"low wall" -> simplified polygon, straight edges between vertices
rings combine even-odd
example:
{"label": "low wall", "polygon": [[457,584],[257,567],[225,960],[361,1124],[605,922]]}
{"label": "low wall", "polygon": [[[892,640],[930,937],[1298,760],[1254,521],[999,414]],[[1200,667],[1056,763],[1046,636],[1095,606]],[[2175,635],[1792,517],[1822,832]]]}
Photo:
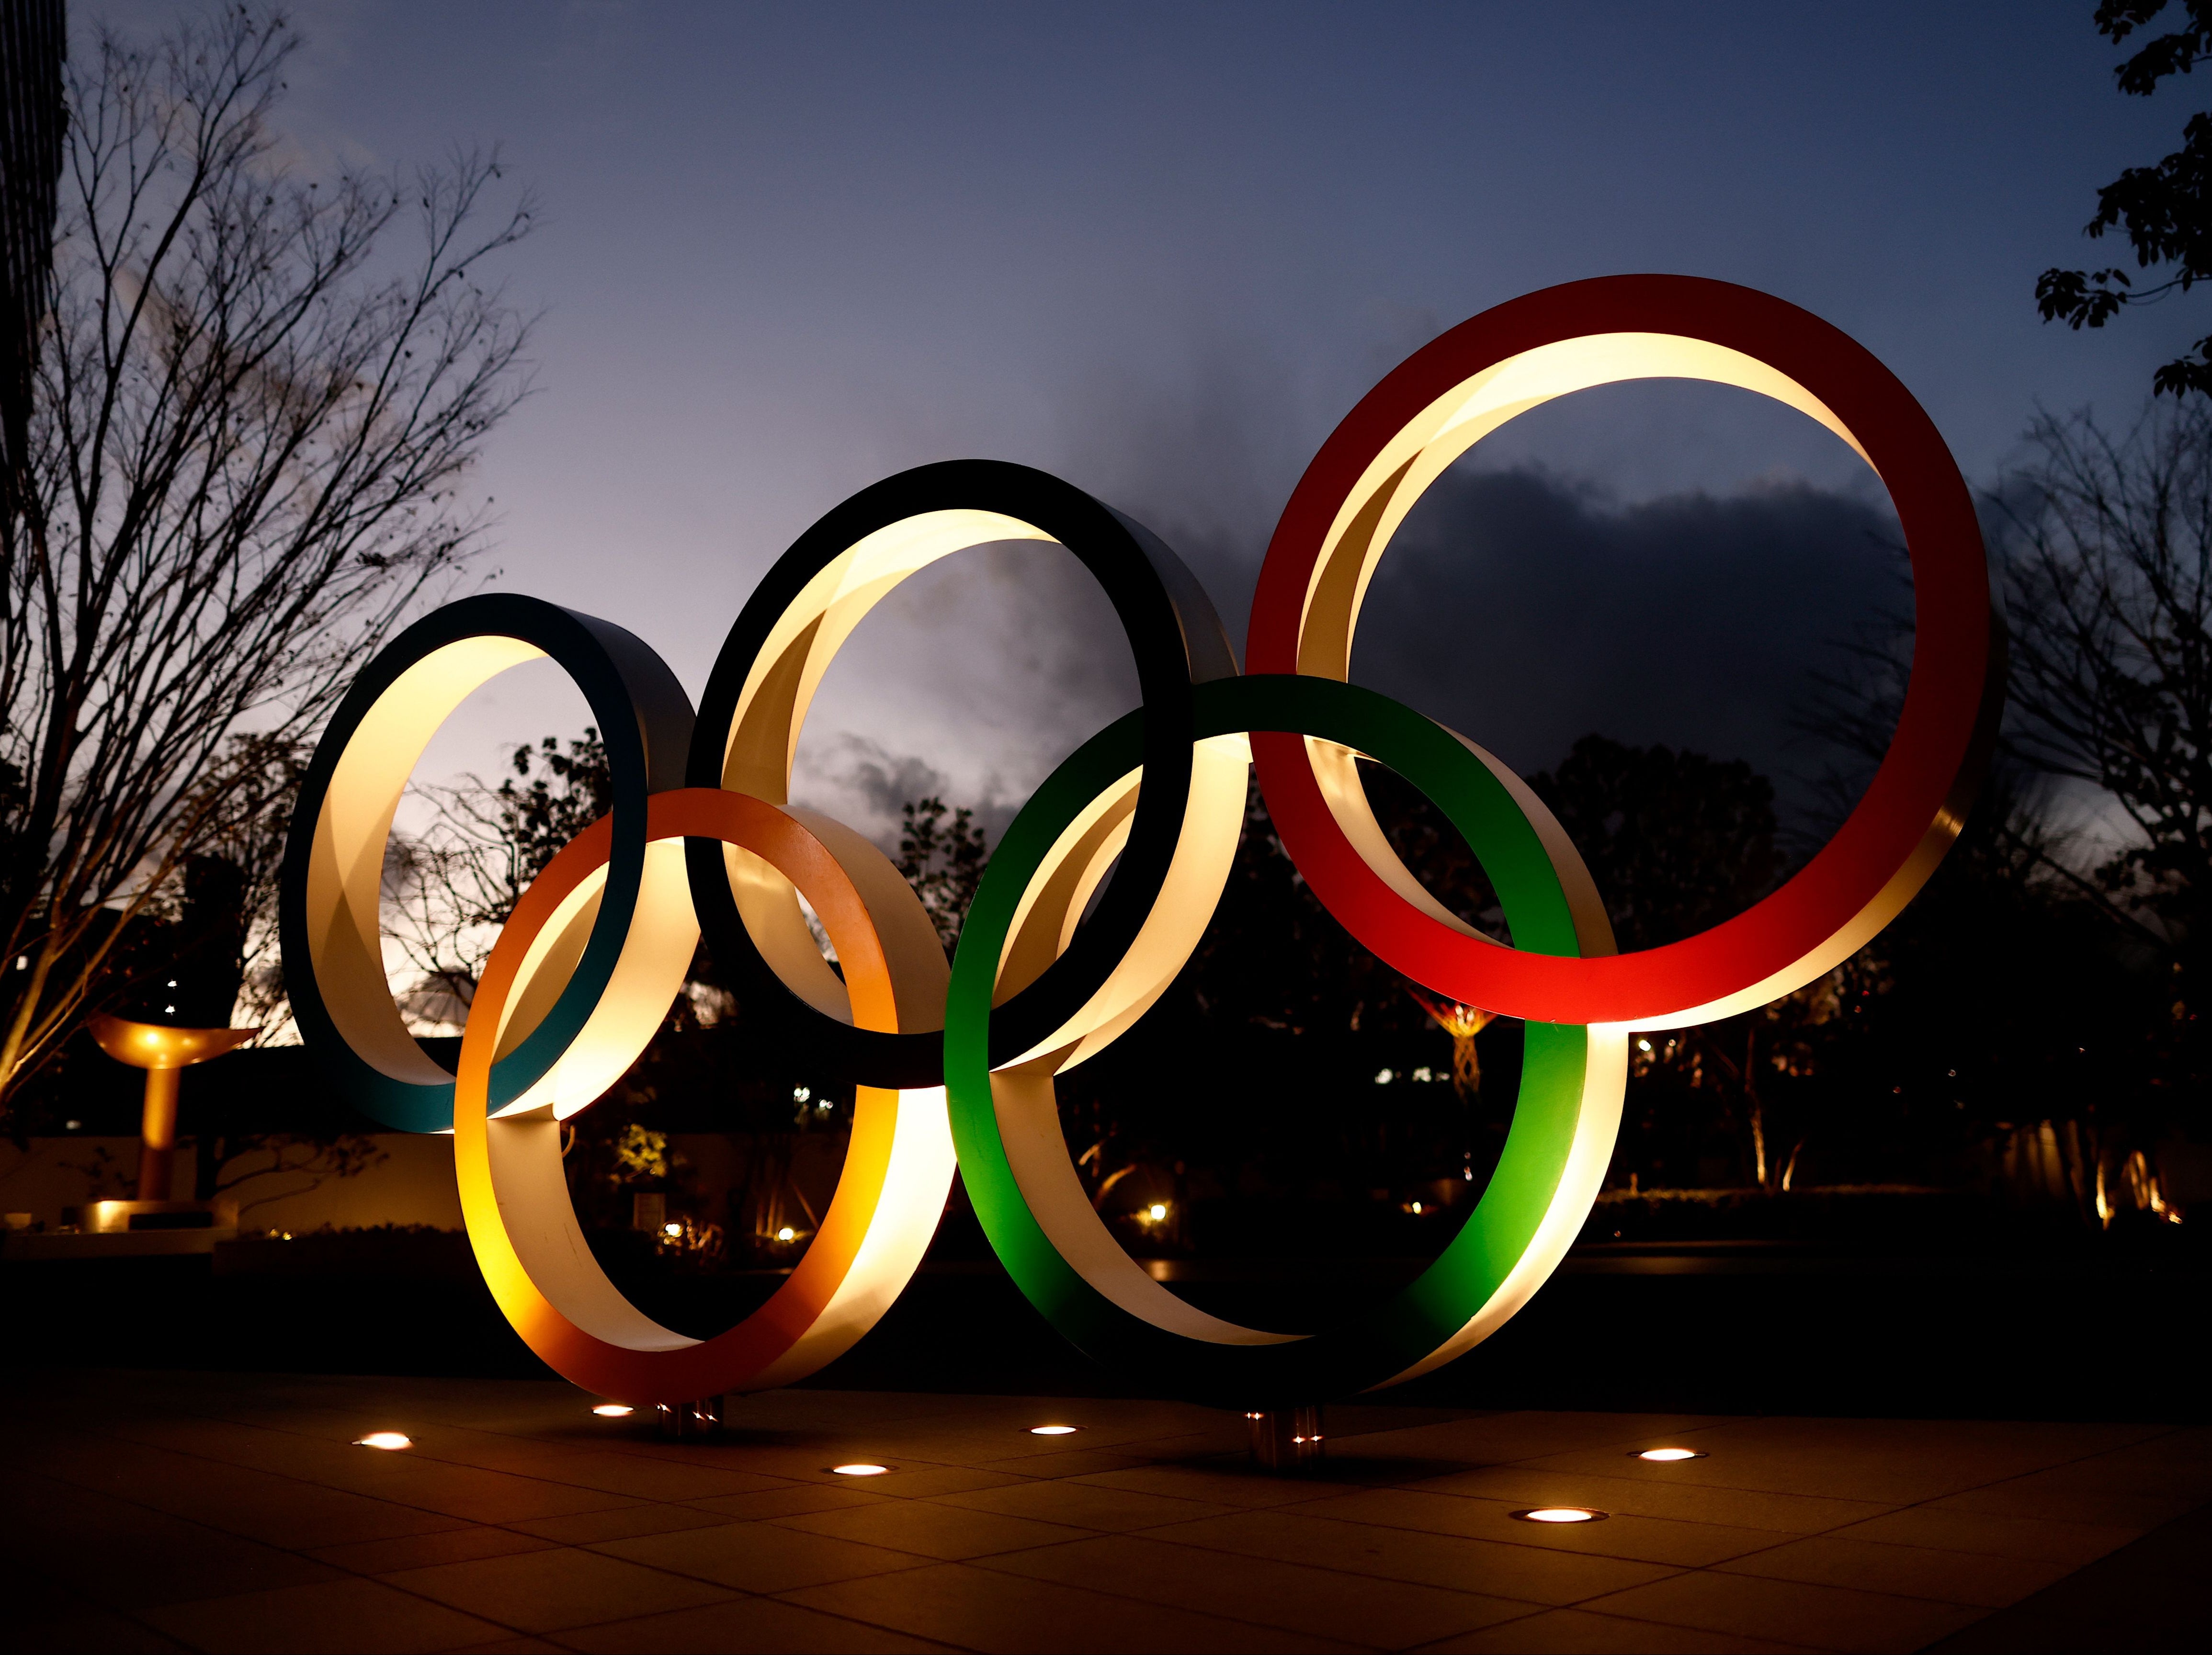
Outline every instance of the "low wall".
{"label": "low wall", "polygon": [[[355,1177],[340,1178],[282,1171],[246,1177],[222,1192],[240,1201],[242,1232],[289,1232],[401,1226],[462,1229],[449,1135],[382,1133],[368,1135],[382,1158]],[[140,1144],[135,1136],[81,1135],[32,1138],[27,1152],[0,1139],[0,1211],[28,1214],[49,1231],[61,1223],[63,1210],[92,1200],[135,1196]],[[714,1223],[730,1223],[729,1194],[745,1184],[747,1144],[724,1134],[672,1135],[669,1147],[685,1162],[684,1186],[695,1193],[670,1198],[670,1214],[687,1213]],[[794,1147],[791,1180],[818,1215],[827,1210],[842,1168],[844,1134],[802,1135]],[[173,1187],[176,1198],[187,1198],[195,1186],[198,1153],[189,1137],[178,1145]],[[254,1159],[241,1158],[226,1169],[233,1177],[253,1166]],[[810,1229],[811,1225],[795,1211],[790,1221]]]}
{"label": "low wall", "polygon": [[[269,1171],[249,1176],[222,1193],[240,1202],[241,1230],[301,1232],[319,1229],[415,1225],[459,1230],[462,1226],[449,1136],[393,1133],[373,1135],[380,1159],[354,1177],[339,1179],[304,1171]],[[31,1214],[33,1222],[51,1230],[61,1222],[63,1209],[95,1199],[135,1195],[140,1143],[136,1137],[74,1135],[33,1138],[26,1150],[0,1140],[0,1212]],[[176,1154],[174,1191],[188,1197],[196,1177],[197,1150],[187,1140]],[[234,1174],[251,1171],[255,1159],[244,1158],[228,1170]]]}

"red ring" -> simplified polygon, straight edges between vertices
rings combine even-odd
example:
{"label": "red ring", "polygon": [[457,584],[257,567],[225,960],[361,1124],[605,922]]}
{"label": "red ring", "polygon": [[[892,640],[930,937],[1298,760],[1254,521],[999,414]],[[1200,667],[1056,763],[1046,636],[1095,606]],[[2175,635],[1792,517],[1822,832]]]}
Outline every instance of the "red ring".
{"label": "red ring", "polygon": [[2002,705],[2002,649],[1994,649],[1986,557],[1967,488],[1932,420],[1875,356],[1830,324],[1777,298],[1732,284],[1681,276],[1624,276],[1555,286],[1492,308],[1449,331],[1395,369],[1341,422],[1303,476],[1273,535],[1255,593],[1247,648],[1248,672],[1296,672],[1306,598],[1334,519],[1370,463],[1418,415],[1477,373],[1537,347],[1601,333],[1673,334],[1729,348],[1782,372],[1824,404],[1859,442],[1887,487],[1900,518],[1913,574],[1916,644],[1908,691],[1893,740],[1865,795],[1832,840],[1781,888],[1742,914],[1679,943],[1612,957],[1567,958],[1528,953],[1472,937],[1410,907],[1355,851],[1326,805],[1298,736],[1254,735],[1257,776],[1282,841],[1318,897],[1366,946],[1418,982],[1496,1013],[1542,1022],[1653,1025],[1704,1020],[1741,1007],[1722,1004],[1756,989],[1762,1001],[1820,975],[1854,952],[1918,889],[1954,836]]}

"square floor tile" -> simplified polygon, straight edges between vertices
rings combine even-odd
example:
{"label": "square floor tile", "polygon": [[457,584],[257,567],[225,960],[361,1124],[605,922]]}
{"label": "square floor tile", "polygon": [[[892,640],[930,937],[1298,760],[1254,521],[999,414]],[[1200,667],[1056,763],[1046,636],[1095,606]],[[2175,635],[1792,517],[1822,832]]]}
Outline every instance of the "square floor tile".
{"label": "square floor tile", "polygon": [[1429,1459],[1458,1462],[1468,1467],[1523,1462],[1550,1455],[1605,1447],[1626,1448],[1651,1439],[1716,1424],[1711,1416],[1554,1412],[1526,1410],[1489,1414],[1359,1437],[1358,1451],[1363,1457],[1396,1457],[1415,1461]]}
{"label": "square floor tile", "polygon": [[1109,1449],[1073,1451],[1042,1456],[1026,1456],[981,1463],[974,1469],[1006,1474],[1029,1479],[1067,1479],[1092,1474],[1140,1468],[1164,1462],[1171,1463],[1182,1456],[1139,1452],[1134,1448],[1125,1450]]}
{"label": "square floor tile", "polygon": [[[2124,1445],[2155,1427],[2054,1425],[1963,1421],[1768,1419],[1740,1421],[1700,1432],[1692,1445],[1709,1451],[1710,1457],[1664,1468],[1681,1482],[1901,1505],[1931,1500]],[[1602,1468],[1586,1455],[1539,1461],[1539,1469],[1595,1470]]]}
{"label": "square floor tile", "polygon": [[1012,1474],[966,1466],[899,1464],[897,1456],[890,1456],[895,1468],[889,1473],[866,1479],[869,1492],[894,1498],[927,1498],[945,1494],[1016,1486],[1026,1480]]}
{"label": "square floor tile", "polygon": [[639,1503],[635,1497],[552,1481],[416,1457],[410,1451],[388,1452],[348,1447],[330,1451],[313,1476],[390,1501],[478,1523],[502,1523],[522,1518],[611,1509]]}
{"label": "square floor tile", "polygon": [[2202,1501],[2212,1496],[2212,1427],[2198,1427],[2171,1431],[2042,1473],[2048,1478],[2081,1476],[2089,1485],[2105,1490],[2179,1496]]}
{"label": "square floor tile", "polygon": [[994,1462],[1027,1462],[1038,1467],[1037,1475],[1073,1475],[1085,1469],[1075,1463],[1090,1455],[1115,1455],[1142,1461],[1185,1458],[1194,1455],[1232,1452],[1247,1447],[1249,1433],[1237,1429],[1153,1435],[1136,1430],[1117,1431],[1085,1428],[1072,1437],[1045,1438],[1023,1435],[1012,1444],[1003,1444]]}
{"label": "square floor tile", "polygon": [[2064,1565],[2002,1556],[1866,1542],[1826,1536],[1801,1540],[1717,1566],[1721,1571],[1851,1588],[1993,1609],[2007,1606],[2037,1591],[2069,1572]]}
{"label": "square floor tile", "polygon": [[594,1549],[608,1555],[742,1591],[767,1593],[919,1567],[926,1560],[909,1550],[895,1550],[775,1524],[731,1524],[717,1527],[604,1542]]}
{"label": "square floor tile", "polygon": [[[726,1429],[740,1435],[767,1430],[868,1430],[959,1415],[979,1399],[936,1393],[798,1389],[787,1389],[748,1396],[731,1404],[725,1416]],[[1001,1405],[1006,1398],[990,1398],[989,1402]]]}
{"label": "square floor tile", "polygon": [[1068,1446],[1065,1439],[1036,1439],[1020,1428],[1006,1425],[996,1425],[984,1428],[923,1428],[902,1439],[900,1451],[908,1457],[941,1468],[971,1468],[1036,1452],[1049,1446]]}
{"label": "square floor tile", "polygon": [[424,1536],[320,1549],[310,1554],[319,1561],[355,1573],[376,1574],[546,1549],[554,1542],[495,1526],[473,1525]]}
{"label": "square floor tile", "polygon": [[1799,1655],[1807,1646],[1694,1628],[1629,1620],[1571,1609],[1560,1609],[1438,1642],[1425,1648],[1419,1655]]}
{"label": "square floor tile", "polygon": [[159,1446],[216,1463],[281,1475],[320,1486],[377,1494],[392,1476],[395,1456],[356,1448],[342,1439],[328,1439],[269,1426],[212,1419],[127,1421],[116,1433],[128,1440],[145,1439]]}
{"label": "square floor tile", "polygon": [[1244,1512],[1147,1530],[1147,1539],[1315,1567],[1326,1567],[1542,1604],[1568,1603],[1662,1578],[1673,1571],[1668,1566],[1316,1518],[1279,1510]]}
{"label": "square floor tile", "polygon": [[1088,1537],[1090,1531],[1079,1528],[924,1501],[902,1501],[775,1519],[780,1525],[948,1561]]}
{"label": "square floor tile", "polygon": [[1994,1483],[1929,1502],[1935,1508],[2070,1523],[2148,1530],[2189,1512],[2212,1498],[2212,1487],[2202,1494],[2156,1493],[2103,1485],[2098,1481],[2102,1467],[2095,1460]]}
{"label": "square floor tile", "polygon": [[1231,1561],[1216,1554],[1134,1536],[1116,1536],[989,1558],[983,1567],[1186,1609],[1356,1643],[1401,1649],[1520,1615],[1526,1606],[1486,1596],[1247,1556]]}
{"label": "square floor tile", "polygon": [[781,1463],[792,1457],[808,1472],[819,1469],[815,1463],[833,1439],[812,1433],[728,1432],[714,1437],[672,1441],[653,1436],[637,1437],[623,1444],[618,1451],[647,1461],[695,1468],[702,1467],[773,1480],[787,1476]]}
{"label": "square floor tile", "polygon": [[565,1548],[403,1572],[386,1578],[394,1585],[520,1630],[542,1633],[724,1600],[729,1594],[716,1586],[591,1552]]}
{"label": "square floor tile", "polygon": [[947,1646],[771,1598],[749,1598],[567,1632],[562,1637],[569,1647],[597,1655],[871,1655],[874,1652],[935,1652],[947,1649]]}
{"label": "square floor tile", "polygon": [[2142,1531],[2132,1527],[2069,1524],[1921,1506],[1905,1509],[1834,1531],[1838,1538],[1995,1555],[2079,1567],[2136,1538]]}
{"label": "square floor tile", "polygon": [[1147,1652],[1273,1652],[1340,1651],[1356,1647],[1312,1634],[1246,1623],[965,1565],[935,1565],[915,1570],[803,1590],[787,1595],[789,1600],[834,1614],[979,1651],[1047,1655],[1144,1655]]}
{"label": "square floor tile", "polygon": [[1891,1507],[1871,1502],[1701,1485],[1655,1476],[1620,1476],[1620,1466],[1608,1465],[1606,1475],[1516,1466],[1486,1468],[1407,1485],[1417,1491],[1508,1500],[1516,1506],[1581,1505],[1612,1512],[1797,1534],[1816,1533],[1881,1514]]}
{"label": "square floor tile", "polygon": [[1873,1655],[1906,1655],[1984,1616],[1982,1609],[1842,1588],[1698,1571],[1613,1595],[1581,1606],[1596,1612],[1734,1634],[1808,1645],[1816,1648]]}
{"label": "square floor tile", "polygon": [[745,1521],[890,1503],[890,1498],[853,1487],[795,1484],[783,1488],[690,1502],[700,1510]]}
{"label": "square floor tile", "polygon": [[1499,1501],[1395,1489],[1376,1489],[1315,1500],[1296,1508],[1301,1514],[1495,1541],[1502,1543],[1606,1555],[1646,1562],[1695,1567],[1770,1547],[1782,1537],[1773,1531],[1624,1514],[1597,1522],[1572,1524],[1534,1524],[1512,1518],[1513,1506]]}
{"label": "square floor tile", "polygon": [[1231,1470],[1217,1465],[1158,1464],[1086,1475],[1073,1480],[1104,1488],[1123,1488],[1233,1507],[1250,1508],[1291,1504],[1310,1500],[1330,1486],[1305,1478],[1273,1476],[1257,1470]]}
{"label": "square floor tile", "polygon": [[[831,1467],[854,1460],[892,1461],[889,1446],[895,1444],[913,1469],[932,1469],[937,1463],[912,1452],[894,1426],[862,1433],[759,1432],[732,1434],[694,1444],[667,1443],[649,1451],[642,1445],[633,1451],[639,1462],[680,1469],[708,1466],[755,1481],[750,1487],[770,1486],[776,1482],[838,1482]],[[704,1492],[691,1498],[714,1497]]]}
{"label": "square floor tile", "polygon": [[341,1655],[342,1652],[389,1652],[392,1655],[449,1651],[505,1637],[510,1629],[366,1579],[349,1579],[167,1606],[147,1612],[155,1625],[196,1646],[247,1655]]}
{"label": "square floor tile", "polygon": [[724,1524],[736,1520],[727,1514],[708,1511],[689,1505],[653,1503],[597,1512],[580,1513],[557,1518],[524,1519],[509,1526],[526,1534],[566,1544],[582,1544]]}
{"label": "square floor tile", "polygon": [[935,1503],[1111,1532],[1133,1530],[1223,1513],[1231,1508],[1212,1504],[1083,1482],[1055,1481],[943,1496]]}
{"label": "square floor tile", "polygon": [[486,1433],[430,1430],[418,1439],[411,1455],[419,1463],[438,1463],[530,1477],[639,1500],[684,1500],[754,1491],[780,1485],[783,1479],[732,1465],[695,1463],[592,1448],[579,1449]]}
{"label": "square floor tile", "polygon": [[379,1498],[321,1486],[294,1477],[146,1446],[94,1441],[50,1457],[46,1474],[251,1539],[289,1548],[307,1548],[421,1533],[454,1526],[456,1519]]}
{"label": "square floor tile", "polygon": [[339,1579],[341,1572],[305,1556],[95,1493],[33,1477],[14,1479],[10,1491],[15,1503],[0,1512],[0,1549],[15,1567],[79,1593],[86,1604],[131,1613],[149,1605]]}

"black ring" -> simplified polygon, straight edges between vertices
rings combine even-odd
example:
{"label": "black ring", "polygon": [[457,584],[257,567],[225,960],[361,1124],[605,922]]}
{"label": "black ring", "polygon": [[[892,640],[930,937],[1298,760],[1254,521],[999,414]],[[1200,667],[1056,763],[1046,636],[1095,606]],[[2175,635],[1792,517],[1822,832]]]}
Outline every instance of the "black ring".
{"label": "black ring", "polygon": [[[1236,656],[1209,598],[1181,560],[1148,529],[1062,480],[1032,468],[993,460],[962,460],[925,465],[889,478],[849,497],[810,527],[777,562],[742,610],[718,657],[701,704],[685,778],[691,787],[721,787],[727,746],[748,674],[775,627],[818,573],[868,534],[928,511],[988,510],[1024,522],[1066,548],[1084,564],[1110,600],[1133,653],[1145,713],[1144,779],[1126,847],[1106,890],[1065,952],[993,1015],[993,1056],[1024,1051],[1066,1022],[1098,990],[1129,950],[1163,886],[1181,834],[1191,783],[1194,684],[1237,675]],[[818,1009],[792,991],[755,946],[735,904],[719,844],[691,840],[686,853],[694,904],[703,933],[740,997],[763,995],[805,1024],[823,1050],[865,1085],[924,1087],[944,1083],[941,1031],[896,1033],[858,1029]]]}

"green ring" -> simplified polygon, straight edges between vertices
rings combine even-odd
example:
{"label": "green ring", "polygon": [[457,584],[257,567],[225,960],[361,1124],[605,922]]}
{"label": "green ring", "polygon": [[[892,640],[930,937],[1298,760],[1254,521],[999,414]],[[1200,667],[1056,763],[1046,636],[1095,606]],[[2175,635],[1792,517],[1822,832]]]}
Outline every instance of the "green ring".
{"label": "green ring", "polygon": [[[1006,1155],[989,1082],[988,1035],[995,972],[1021,897],[1060,834],[1094,799],[1141,764],[1142,712],[1127,715],[1085,744],[1046,781],[1010,826],[991,859],[963,927],[951,974],[945,1030],[947,1103],[962,1177],[985,1232],[1018,1287],[1059,1332],[1087,1354],[1191,1396],[1248,1407],[1304,1402],[1384,1384],[1435,1353],[1482,1310],[1530,1245],[1565,1171],[1579,1117],[1591,1037],[1586,1026],[1525,1024],[1523,1074],[1507,1141],[1489,1186],[1453,1241],[1419,1278],[1375,1309],[1323,1332],[1279,1343],[1222,1344],[1165,1331],[1106,1298],[1064,1259],[1031,1212]],[[1497,777],[1449,732],[1394,700],[1346,684],[1303,675],[1255,675],[1198,686],[1194,739],[1259,730],[1301,733],[1344,744],[1389,766],[1429,796],[1465,837],[1498,891],[1517,947],[1569,957],[1580,954],[1567,897],[1534,828]]]}

